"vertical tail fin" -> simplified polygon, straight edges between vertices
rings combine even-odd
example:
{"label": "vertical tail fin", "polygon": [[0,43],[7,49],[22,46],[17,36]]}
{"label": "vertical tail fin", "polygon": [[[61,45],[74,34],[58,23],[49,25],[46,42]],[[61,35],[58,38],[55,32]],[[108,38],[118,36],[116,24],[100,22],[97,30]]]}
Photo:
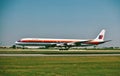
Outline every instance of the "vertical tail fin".
{"label": "vertical tail fin", "polygon": [[105,32],[104,28],[95,39],[95,40],[100,41],[104,41]]}

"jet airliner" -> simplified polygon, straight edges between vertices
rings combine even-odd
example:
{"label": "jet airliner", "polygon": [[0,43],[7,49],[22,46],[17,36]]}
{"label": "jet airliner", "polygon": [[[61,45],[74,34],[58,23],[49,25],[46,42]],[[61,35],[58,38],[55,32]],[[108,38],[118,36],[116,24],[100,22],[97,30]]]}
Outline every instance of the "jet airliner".
{"label": "jet airliner", "polygon": [[[64,50],[68,50],[70,47],[83,46],[94,46],[107,42],[112,41],[110,40],[106,40],[105,42],[104,38],[105,34],[105,30],[103,29],[95,39],[59,39],[45,38],[26,38],[20,39],[20,40],[15,42],[16,45],[20,45],[23,46],[24,49],[24,46],[38,46],[53,47],[59,47],[59,48]],[[63,48],[64,46],[64,49]]]}

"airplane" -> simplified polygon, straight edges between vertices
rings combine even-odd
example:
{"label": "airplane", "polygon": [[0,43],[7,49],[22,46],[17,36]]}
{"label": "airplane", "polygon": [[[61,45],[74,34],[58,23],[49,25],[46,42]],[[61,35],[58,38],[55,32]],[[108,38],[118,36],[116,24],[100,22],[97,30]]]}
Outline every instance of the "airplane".
{"label": "airplane", "polygon": [[107,41],[104,40],[105,34],[105,30],[103,29],[98,35],[95,39],[59,39],[45,38],[26,38],[20,39],[20,40],[15,42],[15,45],[19,45],[23,46],[24,49],[24,46],[45,46],[46,48],[49,47],[59,47],[59,50],[67,50],[72,47],[77,47],[77,46],[81,47],[86,46],[94,46],[105,43],[106,42],[112,41],[110,40],[105,40]]}

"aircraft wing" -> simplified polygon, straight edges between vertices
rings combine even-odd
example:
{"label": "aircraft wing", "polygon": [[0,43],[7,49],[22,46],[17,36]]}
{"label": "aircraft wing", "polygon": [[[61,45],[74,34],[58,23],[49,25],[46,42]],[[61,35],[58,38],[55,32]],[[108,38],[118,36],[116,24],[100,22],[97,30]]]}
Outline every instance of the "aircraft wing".
{"label": "aircraft wing", "polygon": [[78,46],[86,43],[91,41],[93,40],[88,40],[84,41],[79,41],[73,43],[77,46]]}
{"label": "aircraft wing", "polygon": [[76,46],[84,46],[95,45],[100,44],[111,41],[111,40],[102,41],[98,42],[100,41],[89,40],[85,40],[87,41],[80,41],[69,43],[67,44],[74,44]]}
{"label": "aircraft wing", "polygon": [[53,44],[51,46],[66,47],[79,46],[88,46],[100,44],[111,41],[112,40],[100,41],[100,42],[92,40],[86,40],[84,41],[79,41],[67,43],[63,43]]}
{"label": "aircraft wing", "polygon": [[81,46],[86,43],[91,41],[93,40],[87,40],[83,41],[79,41],[67,43],[64,43],[61,45],[66,46]]}
{"label": "aircraft wing", "polygon": [[62,43],[52,44],[52,46],[65,47],[78,46],[80,46],[85,43],[90,41],[92,40],[87,40],[83,41],[79,41],[66,43]]}

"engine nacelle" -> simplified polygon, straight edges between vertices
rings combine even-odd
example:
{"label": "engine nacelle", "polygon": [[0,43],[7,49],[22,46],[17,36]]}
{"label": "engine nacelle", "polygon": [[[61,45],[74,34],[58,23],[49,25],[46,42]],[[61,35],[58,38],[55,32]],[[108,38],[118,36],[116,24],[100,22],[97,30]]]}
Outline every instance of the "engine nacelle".
{"label": "engine nacelle", "polygon": [[72,43],[60,43],[55,45],[58,47],[62,47],[67,46],[74,46],[76,44]]}
{"label": "engine nacelle", "polygon": [[58,47],[62,47],[65,46],[64,43],[60,43],[55,45]]}
{"label": "engine nacelle", "polygon": [[74,46],[76,44],[72,43],[67,43],[68,46]]}

